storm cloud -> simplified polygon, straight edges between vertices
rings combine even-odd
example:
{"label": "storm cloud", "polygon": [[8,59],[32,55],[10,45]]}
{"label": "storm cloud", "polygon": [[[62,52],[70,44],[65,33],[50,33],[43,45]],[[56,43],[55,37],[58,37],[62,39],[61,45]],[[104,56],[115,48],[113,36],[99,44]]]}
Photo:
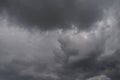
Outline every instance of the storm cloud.
{"label": "storm cloud", "polygon": [[[9,15],[13,18],[13,17],[20,23],[29,25],[30,27],[34,26],[38,26],[36,27],[39,28],[43,30],[56,29],[60,28],[63,29],[69,28],[73,27],[71,26],[72,24],[77,25],[80,29],[84,29],[89,28],[92,24],[96,22],[96,21],[101,19],[103,15],[103,9],[109,7],[107,6],[115,4],[113,3],[118,1],[114,1],[110,0],[111,1],[104,0],[98,1],[100,0],[49,0],[14,0],[3,0],[1,4],[2,7],[3,5],[6,9]],[[112,2],[113,4],[111,4]]]}
{"label": "storm cloud", "polygon": [[120,68],[120,37],[120,13],[119,4],[120,4],[119,0],[1,0],[0,3],[0,61],[0,79],[5,80],[63,80],[78,80],[76,79],[87,80],[92,79],[91,77],[95,77],[95,76],[99,77],[99,75],[104,75],[114,80],[119,80]]}
{"label": "storm cloud", "polygon": [[[95,27],[93,26],[92,30],[86,31],[81,32],[83,31],[78,32],[75,30],[69,32],[65,35],[63,35],[63,37],[60,42],[62,46],[61,47],[65,54],[71,54],[71,51],[73,55],[70,56],[69,61],[67,66],[67,70],[69,67],[69,69],[79,73],[83,72],[83,73],[85,72],[87,77],[104,74],[108,76],[113,80],[115,79],[118,80],[119,78],[119,67],[120,61],[118,57],[119,57],[119,33],[120,35],[119,27],[118,12],[114,11],[116,10],[110,9],[106,11],[105,12],[104,16],[102,20],[97,22],[95,25]],[[76,55],[77,52],[77,57]],[[69,71],[68,74],[70,73]]]}

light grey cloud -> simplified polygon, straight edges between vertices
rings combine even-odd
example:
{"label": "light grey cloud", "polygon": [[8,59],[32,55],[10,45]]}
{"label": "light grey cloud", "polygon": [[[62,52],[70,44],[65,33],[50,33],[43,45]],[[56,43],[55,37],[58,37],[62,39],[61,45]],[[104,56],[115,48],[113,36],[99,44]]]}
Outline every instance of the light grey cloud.
{"label": "light grey cloud", "polygon": [[[28,80],[38,78],[40,79],[40,77],[42,74],[44,78],[44,75],[50,75],[45,72],[49,72],[47,68],[51,68],[53,65],[52,66],[53,60],[53,50],[59,50],[59,44],[57,40],[58,35],[59,37],[59,33],[58,31],[42,32],[38,30],[35,29],[30,32],[29,30],[22,28],[21,29],[19,25],[8,22],[10,21],[3,17],[3,19],[1,16],[0,25],[0,61],[0,75],[2,80],[2,77],[6,79],[4,80],[11,80],[16,79],[20,80],[25,78],[25,80],[27,79]],[[30,75],[30,79],[29,77]]]}

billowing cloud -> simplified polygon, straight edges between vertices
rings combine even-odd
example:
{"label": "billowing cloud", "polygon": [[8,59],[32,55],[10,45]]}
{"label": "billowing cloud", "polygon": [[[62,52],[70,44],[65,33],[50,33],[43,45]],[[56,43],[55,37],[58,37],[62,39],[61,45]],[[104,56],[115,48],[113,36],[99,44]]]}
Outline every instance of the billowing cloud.
{"label": "billowing cloud", "polygon": [[[16,79],[20,80],[25,78],[25,79],[29,80],[31,77],[31,79],[35,79],[35,77],[41,79],[38,77],[42,76],[44,76],[43,77],[48,75],[48,77],[50,76],[46,73],[42,73],[47,71],[48,72],[47,68],[51,68],[53,60],[53,50],[58,50],[59,52],[59,44],[57,41],[58,33],[59,33],[58,31],[46,32],[41,32],[38,30],[34,29],[30,32],[29,30],[22,28],[20,28],[20,26],[16,24],[11,23],[5,18],[7,17],[0,17],[1,18],[0,23],[0,59],[0,77],[1,75],[0,79],[7,80],[11,80]],[[11,77],[12,76],[14,77]],[[30,75],[30,78],[29,77]]]}
{"label": "billowing cloud", "polygon": [[[117,77],[119,73],[119,68],[120,61],[118,57],[119,57],[119,33],[120,35],[119,28],[119,22],[116,16],[116,11],[115,13],[113,9],[112,11],[111,9],[106,12],[105,10],[105,14],[102,20],[101,20],[96,23],[95,24],[95,28],[93,25],[93,28],[91,30],[87,31],[81,31],[79,32],[75,30],[69,31],[63,35],[61,39],[60,38],[61,47],[64,53],[64,54],[68,55],[68,54],[70,55],[68,64],[67,66],[74,71],[77,70],[78,72],[82,72],[82,71],[88,74],[88,76],[92,76],[101,74],[105,74],[112,78],[113,79],[120,79]],[[117,69],[118,71],[116,71]]]}

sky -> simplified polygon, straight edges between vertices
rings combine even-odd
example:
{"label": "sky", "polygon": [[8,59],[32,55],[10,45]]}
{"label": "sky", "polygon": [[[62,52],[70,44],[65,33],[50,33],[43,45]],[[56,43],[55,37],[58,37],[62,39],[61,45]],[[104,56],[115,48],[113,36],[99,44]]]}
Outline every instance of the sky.
{"label": "sky", "polygon": [[109,77],[112,80],[119,80],[120,78],[120,38],[120,1],[118,0],[1,0],[0,3],[0,80],[49,80],[47,79],[54,80],[79,80],[77,79],[85,80],[89,80],[90,77],[98,76],[101,75]]}

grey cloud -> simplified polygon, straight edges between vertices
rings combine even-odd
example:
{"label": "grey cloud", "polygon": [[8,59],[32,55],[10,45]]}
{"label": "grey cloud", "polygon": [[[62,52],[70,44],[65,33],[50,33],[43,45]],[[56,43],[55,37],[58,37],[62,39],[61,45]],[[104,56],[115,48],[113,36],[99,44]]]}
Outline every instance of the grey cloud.
{"label": "grey cloud", "polygon": [[[49,78],[54,78],[58,80],[74,80],[81,75],[84,79],[98,75],[103,74],[107,75],[109,77],[113,80],[120,80],[119,76],[120,70],[119,66],[120,62],[119,57],[120,57],[119,44],[120,39],[119,38],[119,20],[117,19],[119,15],[117,12],[114,12],[116,8],[111,8],[109,12],[109,10],[102,13],[101,6],[103,10],[107,5],[107,7],[111,5],[115,1],[110,0],[110,2],[106,1],[90,0],[92,1],[85,0],[81,0],[78,2],[74,0],[68,0],[70,1],[64,0],[58,1],[38,0],[34,0],[36,1],[30,0],[15,0],[7,1],[9,0],[4,0],[0,6],[6,8],[10,18],[15,17],[19,21],[23,23],[27,24],[32,26],[37,25],[40,29],[47,30],[60,28],[64,29],[70,27],[69,24],[73,24],[78,26],[80,23],[80,29],[85,29],[92,25],[91,29],[87,30],[81,30],[79,33],[79,30],[69,29],[65,31],[53,30],[44,32],[39,30],[33,29],[30,33],[30,31],[24,28],[19,28],[22,26],[16,24],[12,25],[12,23],[9,24],[6,19],[0,22],[0,79],[9,80],[36,80],[45,79],[42,77]],[[68,54],[70,57],[67,64],[62,67],[59,65],[57,65],[57,68],[53,58],[54,54],[54,51],[58,51],[57,52],[62,54],[64,58],[64,54]],[[41,5],[38,4],[41,3]],[[59,57],[62,58],[62,56]]]}
{"label": "grey cloud", "polygon": [[[119,75],[120,67],[119,69],[120,59],[117,57],[120,57],[119,54],[120,54],[119,43],[120,39],[119,36],[120,32],[119,25],[119,20],[118,22],[116,15],[116,11],[115,13],[113,9],[111,13],[111,8],[109,12],[109,9],[108,12],[105,14],[103,19],[95,24],[95,27],[92,28],[92,30],[84,32],[80,32],[76,33],[73,29],[73,32],[71,33],[68,32],[67,35],[62,35],[64,36],[61,40],[63,41],[60,41],[62,50],[63,50],[64,54],[71,54],[70,52],[74,53],[75,54],[77,53],[77,55],[72,55],[70,56],[71,58],[69,59],[70,63],[68,63],[67,68],[68,69],[72,72],[78,73],[86,73],[85,78],[86,78],[102,74],[104,74],[108,76],[113,80],[120,80]],[[97,29],[96,27],[97,25]],[[68,73],[70,73],[69,71]]]}
{"label": "grey cloud", "polygon": [[47,75],[48,69],[49,68],[51,68],[53,60],[53,50],[59,50],[59,44],[56,39],[58,36],[58,32],[56,31],[47,32],[43,33],[38,30],[33,30],[33,32],[29,32],[29,31],[23,28],[18,27],[16,27],[20,25],[12,24],[10,25],[9,21],[5,20],[7,19],[2,18],[0,24],[0,60],[0,79],[7,80],[36,80],[40,79],[45,76]]}
{"label": "grey cloud", "polygon": [[88,79],[86,80],[94,80],[98,79],[103,80],[101,79],[106,80],[112,80],[110,78],[105,75],[98,75],[100,76],[96,76]]}
{"label": "grey cloud", "polygon": [[[18,22],[26,24],[30,26],[38,26],[38,28],[45,30],[60,28],[64,29],[69,28],[71,28],[71,24],[75,24],[76,25],[81,29],[85,29],[91,26],[96,21],[101,19],[103,14],[103,8],[101,7],[105,6],[103,4],[104,2],[106,7],[106,5],[110,4],[106,1],[108,0],[103,1],[93,0],[88,1],[90,0],[50,0],[52,1],[46,0],[14,0],[8,1],[10,0],[4,0],[7,2],[5,2],[7,6],[6,9],[10,15],[12,17],[17,18],[14,20],[18,20]],[[111,2],[113,0],[109,1]]]}
{"label": "grey cloud", "polygon": [[4,8],[8,5],[7,4],[6,0],[1,0],[0,3],[0,13],[4,10],[2,9],[6,9]]}
{"label": "grey cloud", "polygon": [[35,60],[37,56],[37,58],[47,57],[49,58],[53,56],[53,51],[54,49],[58,49],[58,45],[59,45],[57,41],[56,40],[57,37],[59,36],[57,31],[53,31],[46,33],[48,32],[43,33],[38,30],[33,30],[33,32],[29,32],[29,31],[23,28],[19,28],[18,26],[20,26],[15,24],[10,23],[5,19],[3,20],[1,20],[0,25],[1,25],[0,28],[0,45],[1,43],[0,49],[1,55],[0,60],[1,60],[0,62],[4,61],[8,61],[8,62],[12,60],[13,59],[26,60],[28,61]]}

